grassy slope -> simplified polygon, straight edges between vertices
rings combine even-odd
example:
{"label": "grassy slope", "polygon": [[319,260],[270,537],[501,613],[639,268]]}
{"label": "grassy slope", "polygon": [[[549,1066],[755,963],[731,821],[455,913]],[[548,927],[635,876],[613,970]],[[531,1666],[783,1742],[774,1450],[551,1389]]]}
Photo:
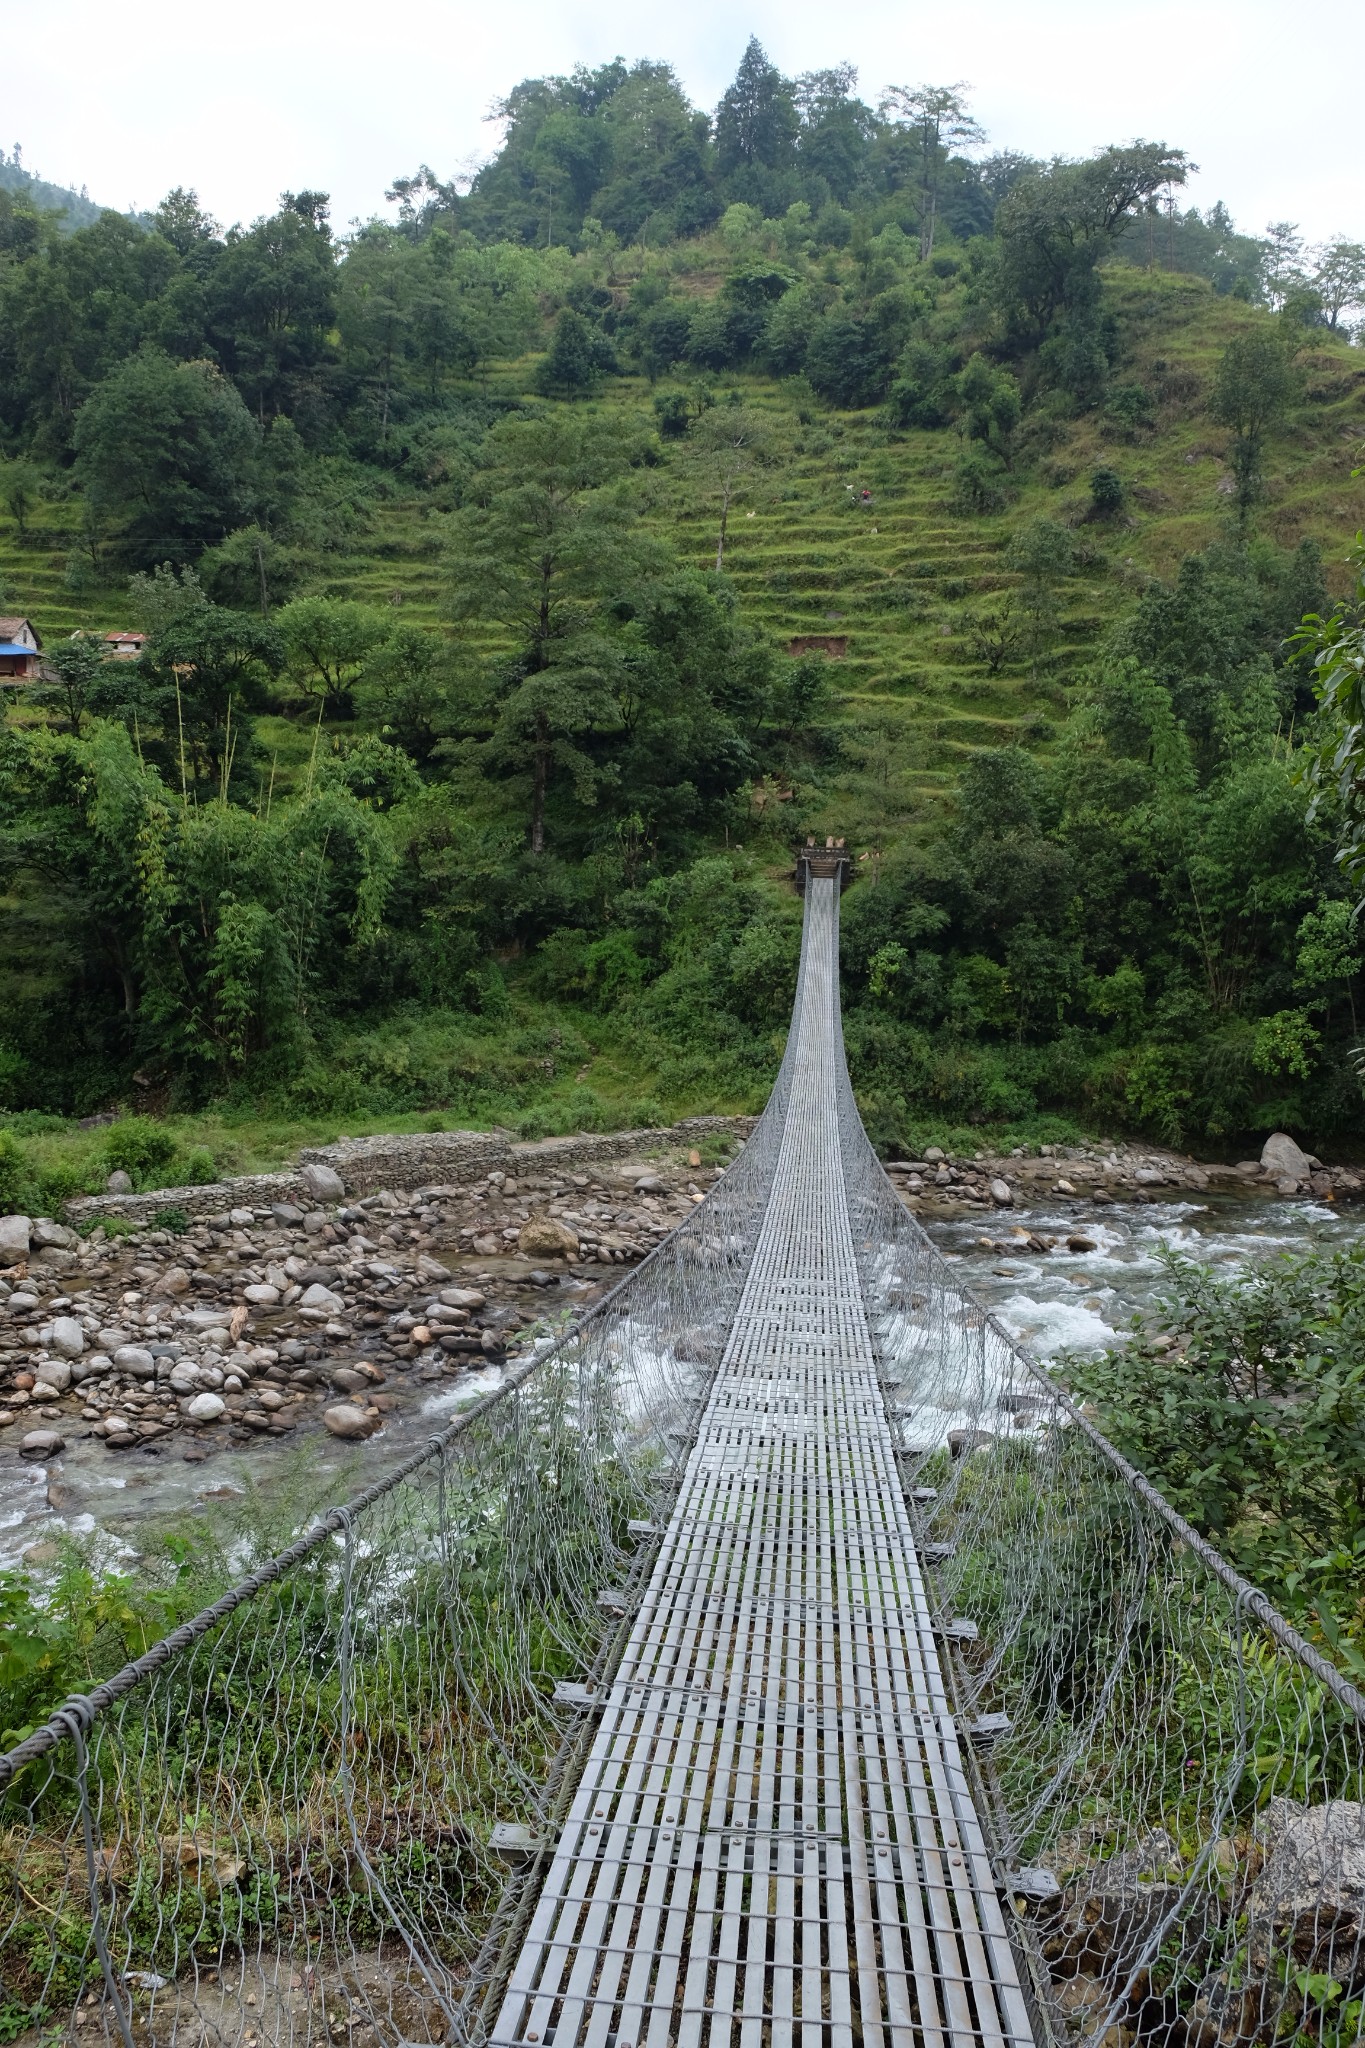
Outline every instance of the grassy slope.
{"label": "grassy slope", "polygon": [[[1159,399],[1155,431],[1125,442],[1096,413],[1058,427],[1050,447],[1019,464],[1014,501],[997,517],[962,517],[951,508],[951,475],[962,446],[953,430],[892,434],[874,412],[838,413],[820,405],[802,382],[726,373],[714,380],[719,397],[733,389],[770,415],[778,460],[732,512],[726,562],[749,617],[780,643],[806,632],[848,635],[848,656],[833,664],[847,740],[845,759],[805,814],[866,848],[931,828],[971,752],[1015,741],[1046,748],[1065,707],[1065,692],[1099,637],[1149,575],[1171,575],[1182,557],[1226,531],[1226,433],[1208,425],[1204,403],[1219,354],[1237,331],[1267,317],[1185,277],[1115,269],[1105,283],[1125,346],[1114,379],[1140,382]],[[1286,547],[1310,536],[1323,546],[1330,584],[1344,588],[1346,546],[1365,515],[1349,470],[1365,431],[1365,354],[1325,335],[1305,354],[1306,402],[1271,447],[1259,530]],[[993,678],[971,652],[966,614],[1014,581],[1002,559],[1012,532],[1040,514],[1075,525],[1089,562],[1065,587],[1061,639],[1037,674],[1022,660]],[[402,605],[404,618],[439,627],[442,583],[440,522],[430,499],[415,490],[380,503],[354,551],[318,562],[317,588]],[[0,523],[0,579],[8,604],[30,612],[44,635],[130,623],[121,586],[65,589],[64,507],[40,513],[26,541]],[[643,478],[648,519],[700,565],[714,561],[716,514],[689,483],[685,463],[670,458]],[[576,1031],[590,1033],[588,1083],[624,1115],[653,1080],[604,1022],[577,1017]],[[264,1163],[303,1138],[335,1134],[335,1113],[321,1119],[206,1138],[240,1165]],[[312,734],[283,717],[263,720],[261,736],[285,784],[306,761]],[[1118,470],[1129,490],[1128,512],[1115,523],[1086,522],[1089,474],[1100,463]],[[650,414],[651,391],[642,379],[619,378],[592,404],[604,414]],[[528,392],[534,359],[497,366],[489,382],[508,396]],[[519,1020],[530,1025],[547,1013],[518,997]],[[849,497],[866,486],[874,496],[869,509]],[[667,1111],[708,1105],[666,1101]]]}

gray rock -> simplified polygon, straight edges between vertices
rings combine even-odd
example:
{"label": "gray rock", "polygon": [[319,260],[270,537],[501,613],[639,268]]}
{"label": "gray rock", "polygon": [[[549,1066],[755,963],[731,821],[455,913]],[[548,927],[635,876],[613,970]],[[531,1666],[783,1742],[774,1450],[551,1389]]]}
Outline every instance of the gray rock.
{"label": "gray rock", "polygon": [[172,1266],[163,1273],[153,1289],[153,1298],[158,1296],[177,1297],[189,1291],[192,1283],[191,1276],[186,1268],[179,1266]]}
{"label": "gray rock", "polygon": [[32,1224],[28,1217],[16,1214],[0,1217],[0,1268],[20,1264],[29,1257]]}
{"label": "gray rock", "polygon": [[245,1300],[256,1306],[264,1307],[277,1305],[280,1299],[280,1290],[272,1284],[264,1283],[255,1283],[247,1286],[243,1291]]}
{"label": "gray rock", "polygon": [[310,1162],[300,1167],[299,1178],[308,1194],[317,1202],[336,1202],[345,1198],[345,1187],[341,1177],[332,1168],[316,1162]]}
{"label": "gray rock", "polygon": [[108,1356],[102,1353],[92,1353],[71,1361],[70,1368],[72,1383],[78,1385],[91,1378],[98,1378],[110,1370],[112,1362]]}
{"label": "gray rock", "polygon": [[61,1454],[65,1447],[64,1439],[57,1431],[49,1429],[38,1429],[26,1433],[19,1444],[20,1455],[31,1460],[41,1460]]}
{"label": "gray rock", "polygon": [[124,1170],[115,1170],[108,1175],[105,1184],[105,1192],[109,1194],[131,1194],[133,1190],[133,1183],[129,1175]]}
{"label": "gray rock", "polygon": [[299,1305],[304,1308],[321,1310],[330,1315],[339,1314],[344,1311],[345,1304],[341,1298],[328,1288],[318,1283],[314,1283],[305,1289]]}
{"label": "gray rock", "polygon": [[45,1248],[52,1247],[71,1249],[77,1247],[79,1243],[76,1233],[66,1226],[45,1217],[33,1221],[31,1228],[31,1244]]}
{"label": "gray rock", "polygon": [[1253,1955],[1274,1929],[1268,1948],[1275,1956],[1289,1951],[1307,1967],[1324,1966],[1327,1958],[1355,1952],[1365,1926],[1365,1805],[1341,1799],[1306,1808],[1287,1798],[1273,1798],[1258,1830],[1266,1844],[1265,1859],[1249,1900]]}
{"label": "gray rock", "polygon": [[86,1347],[84,1332],[80,1323],[74,1316],[59,1316],[54,1319],[48,1341],[51,1349],[62,1359],[75,1359],[83,1355]]}
{"label": "gray rock", "polygon": [[293,1204],[283,1203],[272,1206],[271,1213],[273,1220],[284,1227],[292,1227],[303,1223],[305,1219],[305,1212]]}
{"label": "gray rock", "polygon": [[43,1399],[41,1389],[49,1388],[55,1396],[67,1392],[72,1384],[72,1372],[70,1364],[65,1359],[55,1358],[46,1361],[36,1369],[37,1384],[34,1389],[34,1400]]}
{"label": "gray rock", "polygon": [[256,1220],[253,1210],[243,1207],[236,1207],[229,1211],[228,1220],[234,1227],[245,1229],[251,1227]]}
{"label": "gray rock", "polygon": [[487,1295],[480,1291],[456,1286],[441,1288],[439,1298],[442,1303],[453,1308],[468,1310],[477,1310],[486,1306]]}
{"label": "gray rock", "polygon": [[932,1165],[938,1165],[944,1161],[945,1155],[942,1149],[935,1146],[926,1149],[924,1155],[925,1162]]}
{"label": "gray rock", "polygon": [[202,1384],[202,1376],[201,1369],[186,1359],[176,1363],[169,1376],[167,1383],[172,1391],[178,1395],[189,1395],[195,1393]]}
{"label": "gray rock", "polygon": [[1261,1166],[1278,1181],[1291,1178],[1296,1184],[1307,1179],[1311,1170],[1309,1158],[1291,1137],[1281,1132],[1275,1132],[1266,1140],[1261,1156]]}
{"label": "gray rock", "polygon": [[989,1192],[993,1203],[999,1207],[1008,1207],[1013,1205],[1013,1194],[1007,1182],[999,1178],[993,1178],[989,1184]]}
{"label": "gray rock", "polygon": [[324,1425],[333,1434],[341,1438],[351,1440],[368,1437],[378,1426],[379,1418],[356,1405],[347,1403],[337,1405],[325,1410],[323,1416]]}
{"label": "gray rock", "polygon": [[665,1191],[665,1184],[659,1176],[653,1173],[646,1173],[634,1180],[634,1191],[641,1193],[657,1193]]}
{"label": "gray rock", "polygon": [[155,1371],[155,1361],[150,1351],[140,1346],[126,1344],[121,1346],[114,1352],[113,1361],[115,1368],[124,1374],[141,1379],[154,1377]]}
{"label": "gray rock", "polygon": [[207,1390],[194,1395],[187,1403],[185,1412],[192,1421],[204,1423],[216,1421],[225,1413],[227,1403],[217,1394]]}

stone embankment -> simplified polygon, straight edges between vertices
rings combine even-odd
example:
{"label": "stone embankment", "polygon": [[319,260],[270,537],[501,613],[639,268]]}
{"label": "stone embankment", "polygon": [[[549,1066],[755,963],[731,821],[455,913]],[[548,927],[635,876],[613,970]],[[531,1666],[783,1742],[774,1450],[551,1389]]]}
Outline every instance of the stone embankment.
{"label": "stone embankment", "polygon": [[922,1160],[893,1160],[887,1169],[910,1207],[933,1212],[946,1206],[994,1210],[1056,1197],[1096,1203],[1170,1200],[1182,1190],[1197,1194],[1220,1191],[1242,1195],[1301,1196],[1324,1200],[1357,1197],[1365,1186],[1365,1171],[1327,1167],[1280,1132],[1267,1139],[1260,1158],[1232,1164],[1205,1164],[1172,1151],[1127,1145],[1041,1146],[1032,1154],[952,1156],[931,1147]]}
{"label": "stone embankment", "polygon": [[[223,1445],[266,1442],[318,1421],[336,1436],[361,1439],[378,1432],[388,1413],[440,1383],[483,1375],[551,1311],[591,1301],[610,1271],[639,1261],[700,1202],[723,1168],[701,1162],[708,1139],[741,1140],[753,1121],[704,1118],[666,1130],[516,1144],[504,1134],[457,1133],[358,1141],[305,1155],[296,1173],[142,1196],[123,1194],[71,1203],[68,1214],[84,1225],[21,1217],[0,1219],[0,1441],[45,1462],[78,1438],[117,1452],[178,1450],[192,1461]],[[166,1228],[166,1214],[180,1208],[189,1227]]]}

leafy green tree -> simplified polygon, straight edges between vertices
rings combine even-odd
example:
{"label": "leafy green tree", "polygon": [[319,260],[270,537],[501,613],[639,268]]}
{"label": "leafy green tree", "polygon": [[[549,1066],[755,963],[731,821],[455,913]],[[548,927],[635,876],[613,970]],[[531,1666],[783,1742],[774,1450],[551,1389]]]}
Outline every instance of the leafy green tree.
{"label": "leafy green tree", "polygon": [[497,694],[493,728],[480,754],[486,768],[529,781],[529,846],[534,856],[544,853],[547,803],[555,778],[568,778],[580,802],[593,799],[598,768],[583,739],[596,725],[612,716],[608,673],[612,657],[596,627],[604,597],[652,555],[628,506],[607,486],[623,472],[630,452],[612,425],[558,411],[545,418],[504,421],[489,434],[466,506],[453,524],[452,599],[456,620],[495,620],[513,635],[517,655]]}
{"label": "leafy green tree", "polygon": [[200,558],[199,570],[210,593],[219,602],[258,609],[262,618],[269,618],[272,605],[286,599],[304,571],[300,551],[257,523],[234,531]]}
{"label": "leafy green tree", "polygon": [[1212,420],[1231,429],[1234,436],[1228,456],[1234,476],[1239,524],[1244,528],[1262,489],[1262,467],[1266,439],[1298,394],[1302,379],[1295,365],[1293,340],[1281,331],[1267,326],[1255,328],[1230,342],[1218,365],[1209,409]]}
{"label": "leafy green tree", "polygon": [[979,352],[971,357],[956,381],[957,394],[962,406],[962,424],[969,439],[982,441],[999,453],[1008,467],[1013,434],[1021,416],[1022,401],[1018,383],[1010,373],[993,365]]}
{"label": "leafy green tree", "polygon": [[756,482],[773,457],[772,429],[755,408],[726,404],[707,409],[695,423],[682,454],[691,484],[719,514],[714,568],[718,573],[723,569],[730,512],[737,502],[752,495]]}
{"label": "leafy green tree", "polygon": [[1318,730],[1313,748],[1301,766],[1312,795],[1313,813],[1332,817],[1337,826],[1339,863],[1360,905],[1365,902],[1365,536],[1357,536],[1354,591],[1328,614],[1307,615],[1297,638],[1300,659],[1311,665],[1319,711]]}
{"label": "leafy green tree", "polygon": [[282,194],[280,212],[245,229],[232,228],[208,279],[210,335],[224,365],[259,421],[284,411],[306,416],[324,408],[319,376],[328,359],[335,308],[337,251],[330,230],[326,194],[306,192]]}
{"label": "leafy green tree", "polygon": [[113,669],[99,640],[87,634],[76,634],[48,649],[43,664],[48,676],[28,691],[29,701],[61,709],[72,735],[79,738],[86,715],[103,716],[117,698],[109,690]]}
{"label": "leafy green tree", "polygon": [[96,516],[113,523],[143,559],[181,559],[241,523],[251,503],[261,435],[233,385],[208,363],[177,364],[160,349],[147,347],[130,356],[102,382],[82,408],[75,427],[76,474]]}
{"label": "leafy green tree", "polygon": [[355,601],[316,596],[296,598],[281,608],[275,621],[285,650],[285,670],[304,695],[320,699],[320,716],[347,720],[355,716],[354,690],[360,675],[392,629],[392,615],[380,607]]}
{"label": "leafy green tree", "polygon": [[1311,283],[1326,315],[1329,328],[1336,332],[1343,311],[1365,307],[1365,244],[1339,237],[1315,250]]}
{"label": "leafy green tree", "polygon": [[378,938],[394,870],[394,847],[384,822],[335,775],[321,774],[305,799],[256,812],[216,800],[188,806],[138,754],[131,735],[118,725],[97,725],[85,740],[14,731],[0,738],[0,870],[40,877],[57,893],[72,964],[67,973],[103,1004],[106,1036],[125,1072],[143,1059],[194,1082],[224,1084],[256,1052],[302,1052],[338,990],[363,963]]}
{"label": "leafy green tree", "polygon": [[128,682],[144,686],[146,702],[154,707],[161,726],[160,758],[173,781],[182,788],[205,783],[223,793],[231,788],[233,775],[250,761],[252,749],[251,714],[263,704],[266,686],[284,666],[285,650],[281,637],[271,622],[207,602],[191,598],[164,617],[138,663],[121,665],[134,671]]}
{"label": "leafy green tree", "polygon": [[933,253],[945,168],[953,151],[985,142],[985,131],[970,113],[962,96],[964,88],[961,82],[951,86],[890,87],[879,108],[883,118],[896,117],[915,137],[918,154],[919,247],[920,261],[927,262]]}
{"label": "leafy green tree", "polygon": [[571,308],[563,308],[557,317],[548,352],[537,367],[535,379],[536,389],[544,395],[574,398],[587,396],[599,388],[601,381],[600,358],[593,331],[581,315]]}
{"label": "leafy green tree", "polygon": [[1195,168],[1184,151],[1142,141],[1110,148],[1083,162],[1060,162],[1022,174],[1003,196],[995,218],[1001,247],[993,283],[997,301],[1016,339],[1026,345],[1039,345],[1060,316],[1083,317],[1092,314],[1098,295],[1096,271],[1101,258],[1149,196],[1165,187],[1181,185]]}
{"label": "leafy green tree", "polygon": [[795,81],[793,97],[799,115],[798,158],[802,171],[821,180],[837,201],[846,205],[865,183],[870,148],[876,125],[871,110],[853,95],[859,73],[848,63],[804,74]]}
{"label": "leafy green tree", "polygon": [[40,502],[42,487],[41,475],[34,464],[21,458],[6,463],[0,474],[0,493],[14,520],[21,539],[26,538],[28,519]]}

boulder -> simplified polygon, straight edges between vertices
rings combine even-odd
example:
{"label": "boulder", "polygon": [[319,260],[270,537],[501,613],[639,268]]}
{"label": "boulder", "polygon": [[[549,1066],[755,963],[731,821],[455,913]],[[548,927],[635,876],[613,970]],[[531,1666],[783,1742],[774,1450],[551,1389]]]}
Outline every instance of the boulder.
{"label": "boulder", "polygon": [[1265,1845],[1264,1861],[1250,1897],[1249,1919],[1253,1959],[1262,1951],[1266,1959],[1291,1952],[1298,1966],[1324,1969],[1340,1979],[1348,1959],[1358,1960],[1365,1926],[1365,1804],[1337,1799],[1307,1808],[1287,1798],[1272,1798],[1258,1830]]}
{"label": "boulder", "polygon": [[335,1202],[343,1200],[346,1192],[342,1178],[332,1168],[317,1162],[309,1162],[299,1168],[299,1178],[309,1196],[319,1202]]}
{"label": "boulder", "polygon": [[168,1384],[171,1391],[180,1396],[193,1395],[202,1385],[202,1374],[200,1368],[188,1360],[181,1360],[174,1365],[168,1379]]}
{"label": "boulder", "polygon": [[151,1352],[143,1347],[130,1344],[118,1346],[113,1355],[113,1364],[118,1371],[129,1376],[141,1379],[153,1377],[155,1372],[155,1361]]}
{"label": "boulder", "polygon": [[48,1341],[50,1349],[63,1359],[73,1359],[82,1356],[86,1347],[84,1332],[80,1322],[73,1316],[58,1316],[53,1321]]}
{"label": "boulder", "polygon": [[577,1258],[580,1248],[579,1239],[568,1226],[550,1216],[532,1216],[520,1230],[517,1240],[517,1249],[523,1255],[536,1258],[551,1257]]}
{"label": "boulder", "polygon": [[321,1311],[330,1316],[342,1313],[345,1305],[341,1298],[327,1287],[318,1283],[314,1283],[306,1288],[301,1298],[300,1307]]}
{"label": "boulder", "polygon": [[267,1283],[253,1283],[243,1289],[245,1300],[255,1306],[267,1307],[277,1305],[280,1299],[280,1290],[274,1285]]}
{"label": "boulder", "polygon": [[112,1171],[106,1178],[105,1193],[119,1195],[133,1193],[133,1184],[129,1175],[120,1169]]}
{"label": "boulder", "polygon": [[351,1367],[339,1367],[330,1371],[328,1376],[332,1384],[345,1393],[354,1393],[363,1391],[369,1383],[365,1374]]}
{"label": "boulder", "polygon": [[1278,1182],[1289,1179],[1296,1184],[1307,1179],[1311,1170],[1309,1158],[1292,1138],[1281,1132],[1275,1132],[1266,1141],[1262,1151],[1260,1165]]}
{"label": "boulder", "polygon": [[989,1184],[989,1192],[993,1204],[998,1207],[1008,1207],[1013,1205],[1013,1194],[1007,1182],[1000,1178],[993,1178]]}
{"label": "boulder", "polygon": [[282,1226],[291,1228],[304,1222],[305,1212],[293,1204],[284,1203],[273,1205],[271,1211],[272,1219]]}
{"label": "boulder", "polygon": [[153,1299],[159,1296],[177,1297],[188,1292],[192,1284],[191,1274],[186,1268],[179,1266],[172,1266],[162,1274],[152,1290]]}
{"label": "boulder", "polygon": [[31,1460],[43,1460],[60,1454],[65,1447],[64,1439],[57,1431],[49,1429],[37,1429],[26,1433],[19,1444],[20,1455]]}
{"label": "boulder", "polygon": [[74,1249],[79,1243],[76,1233],[66,1226],[45,1217],[33,1221],[31,1228],[31,1244],[36,1247]]}
{"label": "boulder", "polygon": [[325,1409],[323,1416],[324,1425],[334,1435],[343,1439],[352,1440],[368,1437],[379,1425],[379,1417],[354,1404],[344,1403]]}
{"label": "boulder", "polygon": [[638,1193],[661,1193],[666,1191],[664,1181],[656,1174],[647,1172],[634,1180],[634,1191]]}
{"label": "boulder", "polygon": [[37,1401],[43,1398],[45,1389],[58,1396],[68,1391],[72,1382],[72,1369],[70,1363],[61,1358],[47,1359],[38,1369],[33,1395]]}
{"label": "boulder", "polygon": [[1067,1249],[1071,1252],[1077,1254],[1092,1253],[1098,1249],[1097,1240],[1083,1235],[1077,1234],[1069,1236],[1066,1240]]}
{"label": "boulder", "polygon": [[487,1295],[478,1290],[453,1286],[440,1289],[439,1299],[442,1303],[451,1308],[469,1311],[481,1309],[486,1306]]}
{"label": "boulder", "polygon": [[30,1249],[32,1225],[28,1217],[15,1214],[0,1217],[0,1267],[14,1266],[27,1260]]}
{"label": "boulder", "polygon": [[206,1423],[218,1420],[225,1413],[226,1405],[222,1397],[208,1390],[195,1394],[187,1403],[185,1412],[193,1422]]}

